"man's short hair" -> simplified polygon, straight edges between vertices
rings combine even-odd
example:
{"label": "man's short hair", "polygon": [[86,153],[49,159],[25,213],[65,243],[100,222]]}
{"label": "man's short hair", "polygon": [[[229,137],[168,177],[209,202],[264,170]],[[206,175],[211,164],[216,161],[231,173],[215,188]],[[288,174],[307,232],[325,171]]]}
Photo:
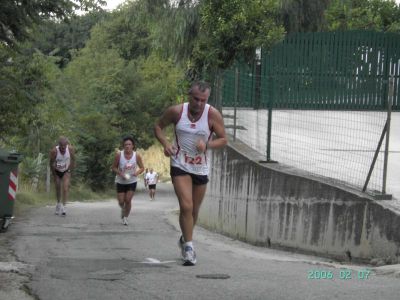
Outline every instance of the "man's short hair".
{"label": "man's short hair", "polygon": [[198,88],[200,92],[206,92],[204,91],[209,90],[211,93],[211,86],[208,82],[202,81],[196,81],[192,83],[190,88],[188,94],[191,95],[193,91],[193,88],[196,87]]}
{"label": "man's short hair", "polygon": [[131,135],[126,135],[128,136],[124,136],[122,142],[123,145],[127,140],[130,140],[132,142],[133,146],[135,146],[135,142],[133,136]]}
{"label": "man's short hair", "polygon": [[60,136],[58,142],[59,145],[63,144],[67,145],[65,144],[69,144],[69,142],[68,138],[64,136]]}

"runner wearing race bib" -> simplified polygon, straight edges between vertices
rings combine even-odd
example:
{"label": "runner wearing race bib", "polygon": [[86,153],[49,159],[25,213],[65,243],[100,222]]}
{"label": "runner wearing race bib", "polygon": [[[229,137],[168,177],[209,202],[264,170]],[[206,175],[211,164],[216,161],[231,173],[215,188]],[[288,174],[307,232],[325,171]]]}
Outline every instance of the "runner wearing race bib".
{"label": "runner wearing race bib", "polygon": [[155,200],[155,197],[156,185],[158,181],[158,174],[155,172],[154,172],[152,168],[151,168],[149,172],[146,176],[146,180],[148,185],[150,198],[151,200]]}
{"label": "runner wearing race bib", "polygon": [[[163,114],[156,124],[154,129],[156,137],[163,146],[165,155],[171,157],[171,169],[170,173],[174,187],[175,192],[178,198],[180,208],[179,221],[182,233],[178,242],[184,263],[184,265],[195,265],[197,261],[192,239],[193,235],[193,230],[196,223],[200,207],[205,194],[209,168],[206,153],[207,149],[220,148],[226,145],[227,141],[225,131],[223,119],[219,111],[207,103],[211,90],[210,85],[204,82],[194,82],[189,91],[189,102],[169,107]],[[170,125],[175,125],[175,139],[172,145],[167,139],[163,129]],[[212,133],[216,137],[211,139]]]}
{"label": "runner wearing race bib", "polygon": [[137,176],[143,173],[144,169],[142,160],[140,155],[135,150],[134,137],[128,136],[123,139],[123,150],[116,153],[112,167],[112,169],[116,174],[115,180],[116,186],[118,203],[121,209],[121,217],[123,225],[128,225],[128,220],[131,210],[131,203],[137,184]]}
{"label": "runner wearing race bib", "polygon": [[68,139],[65,137],[60,137],[58,143],[50,152],[50,168],[53,175],[54,180],[56,189],[56,196],[57,202],[55,212],[56,215],[66,216],[66,205],[68,197],[69,191],[70,181],[71,175],[71,171],[75,166],[75,152],[73,147],[69,145]]}
{"label": "runner wearing race bib", "polygon": [[208,122],[210,105],[206,104],[199,120],[193,122],[189,119],[188,112],[189,103],[184,103],[182,106],[182,111],[179,120],[175,126],[175,131],[176,137],[174,146],[177,150],[175,155],[171,156],[171,166],[176,167],[189,173],[199,175],[208,175],[208,168],[206,152],[200,151],[197,147],[197,143],[200,141],[207,145],[211,135],[211,131]]}

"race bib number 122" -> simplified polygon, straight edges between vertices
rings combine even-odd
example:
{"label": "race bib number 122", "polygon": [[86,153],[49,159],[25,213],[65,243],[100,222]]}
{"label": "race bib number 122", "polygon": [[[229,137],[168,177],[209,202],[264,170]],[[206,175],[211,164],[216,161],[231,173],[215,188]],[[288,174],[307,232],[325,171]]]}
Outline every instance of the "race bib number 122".
{"label": "race bib number 122", "polygon": [[200,155],[198,155],[194,157],[188,156],[185,152],[184,157],[184,161],[186,164],[195,165],[201,165],[202,163],[202,156]]}

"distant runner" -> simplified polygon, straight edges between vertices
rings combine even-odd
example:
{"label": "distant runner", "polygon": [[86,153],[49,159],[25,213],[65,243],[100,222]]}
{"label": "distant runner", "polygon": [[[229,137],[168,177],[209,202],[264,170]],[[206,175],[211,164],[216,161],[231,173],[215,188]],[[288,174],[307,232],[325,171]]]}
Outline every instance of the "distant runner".
{"label": "distant runner", "polygon": [[149,190],[150,199],[153,200],[155,200],[156,185],[158,182],[158,175],[156,172],[155,173],[151,167],[149,173],[147,173],[146,177]]}
{"label": "distant runner", "polygon": [[[180,209],[179,221],[182,233],[178,242],[185,265],[195,265],[197,261],[192,239],[193,235],[193,230],[196,223],[201,203],[204,197],[208,180],[208,163],[206,153],[207,149],[219,148],[224,147],[227,143],[223,119],[219,111],[213,107],[207,104],[211,89],[209,84],[204,82],[194,82],[189,91],[189,99],[188,103],[180,104],[167,108],[155,126],[155,135],[164,148],[164,154],[171,158],[171,169],[170,173],[176,194],[178,198]],[[175,127],[175,137],[173,145],[168,141],[163,130],[172,123]],[[211,139],[213,132],[217,138]]]}
{"label": "distant runner", "polygon": [[[57,202],[55,212],[56,215],[66,216],[66,205],[68,198],[71,176],[71,172],[75,167],[75,151],[73,147],[69,145],[68,138],[61,136],[58,141],[58,145],[51,150],[49,155],[50,159],[50,168],[54,179],[56,191],[56,196]],[[62,197],[60,196],[62,191]]]}

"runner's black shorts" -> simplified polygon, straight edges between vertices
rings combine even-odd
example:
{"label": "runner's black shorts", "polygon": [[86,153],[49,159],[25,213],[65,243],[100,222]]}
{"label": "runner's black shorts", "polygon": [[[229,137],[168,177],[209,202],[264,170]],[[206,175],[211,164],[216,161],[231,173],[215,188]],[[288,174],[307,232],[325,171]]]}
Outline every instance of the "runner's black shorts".
{"label": "runner's black shorts", "polygon": [[149,184],[148,187],[150,189],[156,189],[156,184]]}
{"label": "runner's black shorts", "polygon": [[69,169],[65,171],[61,171],[55,170],[55,174],[60,178],[64,178],[63,177],[66,173],[70,173],[70,170]]}
{"label": "runner's black shorts", "polygon": [[137,186],[137,182],[133,182],[135,183],[125,184],[116,183],[116,187],[117,193],[125,193],[129,191],[135,191]]}
{"label": "runner's black shorts", "polygon": [[171,166],[170,171],[170,175],[171,177],[187,175],[191,176],[192,181],[193,185],[202,185],[207,184],[209,180],[207,175],[199,175],[190,173],[183,170],[179,168]]}

